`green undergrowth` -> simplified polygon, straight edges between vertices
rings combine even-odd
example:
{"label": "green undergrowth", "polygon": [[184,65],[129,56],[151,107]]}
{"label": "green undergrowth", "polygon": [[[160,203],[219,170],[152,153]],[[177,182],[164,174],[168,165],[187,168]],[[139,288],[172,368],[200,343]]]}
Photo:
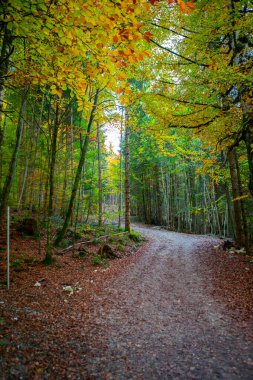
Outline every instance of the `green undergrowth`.
{"label": "green undergrowth", "polygon": [[[123,228],[112,224],[108,224],[100,226],[93,224],[87,225],[78,225],[75,230],[71,232],[76,234],[75,239],[77,240],[81,239],[86,240],[90,240],[96,245],[100,243],[102,238],[107,238],[107,241],[110,243],[116,242],[124,246],[126,240],[130,239],[136,242],[142,242],[142,237],[138,232],[131,230],[130,233],[125,232]],[[65,238],[69,239],[69,231],[72,229],[69,229],[65,237]]]}
{"label": "green undergrowth", "polygon": [[129,238],[135,242],[141,242],[143,240],[141,234],[136,231],[132,230],[131,230],[129,234]]}
{"label": "green undergrowth", "polygon": [[95,266],[106,266],[108,265],[108,261],[105,259],[100,255],[93,255],[92,260],[92,265]]}

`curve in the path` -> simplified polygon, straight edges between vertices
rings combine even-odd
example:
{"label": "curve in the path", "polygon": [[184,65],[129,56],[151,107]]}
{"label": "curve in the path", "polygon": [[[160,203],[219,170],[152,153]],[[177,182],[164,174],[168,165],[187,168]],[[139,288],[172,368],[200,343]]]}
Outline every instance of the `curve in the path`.
{"label": "curve in the path", "polygon": [[251,321],[249,321],[246,329],[238,328],[232,316],[208,292],[199,271],[198,254],[208,239],[215,246],[216,240],[210,237],[182,234],[149,228],[137,228],[141,233],[151,239],[145,252],[138,261],[131,264],[115,279],[109,284],[100,298],[96,300],[96,312],[92,334],[98,336],[103,349],[89,348],[93,355],[87,357],[89,378],[118,380],[123,379],[224,379],[228,380],[241,379],[253,379],[253,347],[252,338],[249,334]]}

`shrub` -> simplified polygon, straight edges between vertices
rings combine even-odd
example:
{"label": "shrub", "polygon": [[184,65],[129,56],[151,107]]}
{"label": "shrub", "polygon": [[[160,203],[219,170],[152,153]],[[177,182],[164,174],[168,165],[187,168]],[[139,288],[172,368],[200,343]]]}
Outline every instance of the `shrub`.
{"label": "shrub", "polygon": [[64,239],[60,242],[59,247],[63,249],[64,249],[68,247],[71,243],[68,239]]}
{"label": "shrub", "polygon": [[134,241],[137,242],[141,242],[142,240],[142,236],[137,232],[133,230],[132,229],[129,233],[129,238]]}
{"label": "shrub", "polygon": [[106,261],[99,255],[94,255],[92,258],[92,265],[95,266],[104,266],[106,265]]}
{"label": "shrub", "polygon": [[87,258],[88,254],[86,251],[80,251],[79,253],[79,257],[82,258]]}

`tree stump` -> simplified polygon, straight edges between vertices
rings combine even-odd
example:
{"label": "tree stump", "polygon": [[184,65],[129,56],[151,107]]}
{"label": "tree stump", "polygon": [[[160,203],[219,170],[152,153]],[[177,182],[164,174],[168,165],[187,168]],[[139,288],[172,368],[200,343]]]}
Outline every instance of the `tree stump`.
{"label": "tree stump", "polygon": [[105,244],[101,246],[98,251],[97,254],[104,258],[112,259],[119,258],[119,256],[115,253],[114,253],[112,248],[109,245]]}
{"label": "tree stump", "polygon": [[29,236],[35,236],[38,232],[38,224],[36,219],[32,218],[24,218],[19,224],[17,229],[19,232]]}

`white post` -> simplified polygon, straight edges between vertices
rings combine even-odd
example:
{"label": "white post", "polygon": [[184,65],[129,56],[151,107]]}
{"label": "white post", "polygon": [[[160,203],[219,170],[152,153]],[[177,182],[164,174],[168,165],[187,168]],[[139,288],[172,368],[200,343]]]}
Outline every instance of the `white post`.
{"label": "white post", "polygon": [[10,209],[8,205],[7,210],[7,288],[9,291],[10,285]]}

